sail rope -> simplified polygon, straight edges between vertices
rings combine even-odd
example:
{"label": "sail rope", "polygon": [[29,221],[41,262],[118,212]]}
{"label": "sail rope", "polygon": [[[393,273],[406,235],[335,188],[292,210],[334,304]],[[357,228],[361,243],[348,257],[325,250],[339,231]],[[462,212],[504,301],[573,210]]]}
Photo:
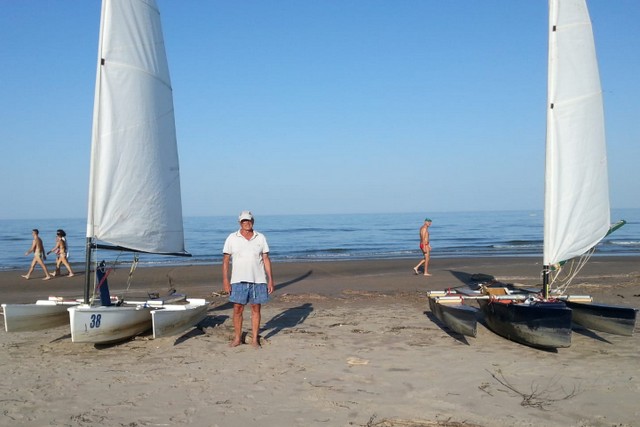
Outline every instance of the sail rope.
{"label": "sail rope", "polygon": [[554,288],[553,293],[562,295],[566,293],[567,289],[578,274],[587,263],[595,252],[595,245],[594,247],[578,258],[571,261],[558,268],[552,273],[550,283],[550,288],[556,287]]}
{"label": "sail rope", "polygon": [[[119,262],[120,257],[125,251],[120,251],[114,260],[109,263],[110,265],[105,274],[100,283],[96,283],[98,279],[96,274],[93,275],[93,294],[91,298],[93,302],[94,301],[99,298],[97,293],[102,285],[107,279],[107,278],[116,268]],[[127,288],[123,294],[123,295],[127,293],[131,284],[131,280],[133,276],[133,272],[138,264],[138,254],[134,254],[134,259],[129,272],[129,276],[127,280]],[[98,267],[98,259],[101,259],[98,255],[98,248],[94,248],[94,254],[93,271],[97,271]]]}
{"label": "sail rope", "polygon": [[126,291],[128,292],[132,283],[133,275],[137,267],[139,260],[139,258],[138,253],[134,253],[134,257],[133,260],[128,277],[127,282],[127,286]]}
{"label": "sail rope", "polygon": [[[552,288],[556,282],[559,282],[556,289],[552,292],[562,295],[564,295],[573,280],[590,259],[597,249],[595,244],[591,249],[578,258],[566,263],[562,263],[557,266],[555,270],[550,273],[550,288]],[[626,224],[626,220],[621,220],[611,225],[608,231],[604,237],[607,237],[611,234]],[[561,275],[563,268],[568,263],[569,268],[566,274]]]}

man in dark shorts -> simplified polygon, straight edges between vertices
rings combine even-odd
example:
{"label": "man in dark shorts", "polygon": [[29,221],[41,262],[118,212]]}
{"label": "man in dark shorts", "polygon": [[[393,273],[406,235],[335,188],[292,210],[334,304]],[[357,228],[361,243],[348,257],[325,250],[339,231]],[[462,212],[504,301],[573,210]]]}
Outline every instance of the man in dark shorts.
{"label": "man in dark shorts", "polygon": [[[229,346],[234,347],[242,343],[242,328],[244,307],[247,303],[251,304],[252,318],[252,345],[258,349],[260,345],[258,336],[261,317],[261,305],[269,300],[269,296],[274,290],[274,285],[269,254],[269,249],[265,236],[253,229],[254,219],[250,211],[244,211],[239,215],[240,228],[237,232],[231,233],[226,239],[223,250],[223,286],[225,291],[230,293],[229,301],[234,304],[233,314],[234,338]],[[229,266],[230,262],[232,266],[231,276],[229,274]]]}

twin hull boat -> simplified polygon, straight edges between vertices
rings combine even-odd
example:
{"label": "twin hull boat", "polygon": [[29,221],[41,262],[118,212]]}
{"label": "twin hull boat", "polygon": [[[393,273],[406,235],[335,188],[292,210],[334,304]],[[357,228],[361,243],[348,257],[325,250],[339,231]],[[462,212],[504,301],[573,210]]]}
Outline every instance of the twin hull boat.
{"label": "twin hull boat", "polygon": [[2,304],[5,332],[25,332],[43,330],[68,325],[74,325],[71,329],[72,342],[103,344],[117,342],[151,330],[153,339],[177,335],[194,327],[206,318],[209,304],[205,299],[187,298],[181,296],[174,299],[160,298],[139,302],[129,301],[123,306],[119,306],[115,297],[113,306],[94,306],[82,304],[80,300],[64,300],[58,297],[51,297],[47,300],[39,300],[32,304]]}
{"label": "twin hull boat", "polygon": [[208,304],[204,299],[185,299],[183,304],[175,302],[168,304],[159,304],[159,300],[150,300],[143,304],[133,304],[126,306],[101,306],[79,305],[68,309],[70,321],[72,342],[81,343],[107,344],[117,342],[145,332],[151,329],[153,339],[176,335],[193,327],[202,321],[207,316]]}
{"label": "twin hull boat", "polygon": [[[487,326],[496,333],[510,340],[533,347],[545,349],[563,348],[571,346],[571,332],[574,324],[594,331],[626,336],[631,336],[635,328],[638,309],[621,306],[591,303],[589,296],[568,296],[553,300],[541,300],[529,292],[512,291],[506,288],[497,288],[493,287],[480,291],[461,290],[437,291],[430,292],[428,298],[431,311],[437,319],[450,329],[462,335],[475,337],[479,312],[482,311]],[[465,301],[476,301],[480,308],[464,304]]]}

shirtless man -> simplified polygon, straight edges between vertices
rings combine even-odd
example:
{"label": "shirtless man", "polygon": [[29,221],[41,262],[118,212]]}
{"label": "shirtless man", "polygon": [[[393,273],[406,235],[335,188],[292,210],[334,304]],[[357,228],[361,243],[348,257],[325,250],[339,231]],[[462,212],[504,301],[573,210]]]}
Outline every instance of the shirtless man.
{"label": "shirtless man", "polygon": [[428,229],[432,222],[430,218],[425,218],[424,223],[420,229],[420,249],[422,250],[424,257],[413,270],[417,276],[419,273],[418,269],[424,264],[424,276],[432,276],[428,272],[428,268],[430,257],[431,245],[430,247],[429,233]]}
{"label": "shirtless man", "polygon": [[25,256],[33,252],[33,259],[29,270],[26,275],[22,275],[22,277],[28,280],[36,265],[39,264],[43,270],[45,274],[45,278],[42,280],[48,280],[51,278],[47,269],[43,261],[46,260],[46,257],[42,240],[39,237],[39,229],[33,229],[32,231],[33,241],[31,247],[25,254]]}

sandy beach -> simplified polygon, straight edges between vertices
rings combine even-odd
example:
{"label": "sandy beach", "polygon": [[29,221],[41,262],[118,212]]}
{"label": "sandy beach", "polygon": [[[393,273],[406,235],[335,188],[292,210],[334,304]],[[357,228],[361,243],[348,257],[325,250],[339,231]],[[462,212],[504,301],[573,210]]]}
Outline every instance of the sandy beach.
{"label": "sandy beach", "polygon": [[[583,330],[574,330],[571,347],[553,352],[537,350],[505,340],[479,324],[477,338],[464,338],[449,332],[434,319],[428,308],[425,291],[463,285],[473,273],[490,274],[503,281],[534,285],[540,283],[540,260],[529,258],[432,259],[432,277],[414,276],[412,268],[418,260],[394,260],[300,263],[273,263],[277,287],[271,302],[263,306],[263,347],[257,350],[248,345],[230,348],[231,306],[224,297],[211,294],[221,290],[221,266],[190,266],[138,269],[130,296],[173,289],[212,301],[208,317],[199,328],[177,337],[152,340],[147,334],[110,347],[71,343],[67,326],[39,332],[0,334],[1,425],[40,426],[358,426],[640,426],[640,336],[623,337]],[[640,259],[633,257],[594,258],[575,282],[570,293],[591,294],[598,301],[640,308]],[[0,272],[1,303],[24,303],[52,295],[71,297],[82,296],[83,274],[44,281],[38,269],[30,281],[21,278],[22,271]],[[123,293],[129,269],[123,268],[109,276],[113,295]]]}

